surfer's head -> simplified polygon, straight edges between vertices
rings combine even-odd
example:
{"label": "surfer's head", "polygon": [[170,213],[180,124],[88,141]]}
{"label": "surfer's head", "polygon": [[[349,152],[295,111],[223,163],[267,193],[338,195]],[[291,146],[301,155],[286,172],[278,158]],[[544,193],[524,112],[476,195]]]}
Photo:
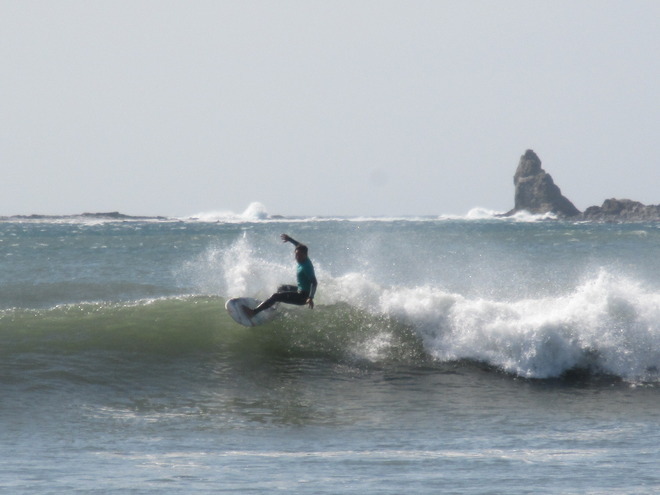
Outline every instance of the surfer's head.
{"label": "surfer's head", "polygon": [[295,257],[296,261],[301,262],[306,260],[308,256],[308,250],[307,246],[303,244],[299,244],[295,249]]}

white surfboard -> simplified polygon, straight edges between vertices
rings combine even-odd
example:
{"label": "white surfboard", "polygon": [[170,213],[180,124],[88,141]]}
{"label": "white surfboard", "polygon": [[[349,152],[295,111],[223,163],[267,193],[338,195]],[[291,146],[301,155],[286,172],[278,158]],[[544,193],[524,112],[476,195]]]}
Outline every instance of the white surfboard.
{"label": "white surfboard", "polygon": [[244,311],[242,306],[246,306],[253,309],[261,302],[253,298],[247,297],[240,297],[238,298],[231,298],[226,302],[225,307],[232,318],[238,323],[244,326],[249,327],[257,326],[266,323],[276,317],[278,313],[274,307],[272,307],[260,312],[251,319]]}

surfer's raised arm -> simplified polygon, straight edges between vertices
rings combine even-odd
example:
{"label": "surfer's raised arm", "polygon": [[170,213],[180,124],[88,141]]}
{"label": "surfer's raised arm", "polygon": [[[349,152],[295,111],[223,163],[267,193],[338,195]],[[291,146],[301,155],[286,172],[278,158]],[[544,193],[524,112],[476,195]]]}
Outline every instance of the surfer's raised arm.
{"label": "surfer's raised arm", "polygon": [[300,243],[286,234],[281,234],[281,238],[286,244],[286,242],[290,242],[296,247],[300,245]]}

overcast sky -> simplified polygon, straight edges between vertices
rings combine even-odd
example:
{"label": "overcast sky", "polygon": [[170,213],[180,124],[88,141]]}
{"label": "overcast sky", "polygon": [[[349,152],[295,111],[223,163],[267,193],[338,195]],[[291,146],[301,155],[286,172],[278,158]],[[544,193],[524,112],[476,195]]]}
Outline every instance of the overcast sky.
{"label": "overcast sky", "polygon": [[69,214],[117,210],[127,214],[183,216],[212,211],[242,211],[257,200],[273,215],[411,215],[466,214],[473,206],[502,211],[513,208],[513,175],[521,155],[531,147],[564,193],[581,210],[611,197],[636,199],[648,204],[660,204],[660,1],[653,0],[343,1],[191,1],[58,1],[0,0],[0,214]]}

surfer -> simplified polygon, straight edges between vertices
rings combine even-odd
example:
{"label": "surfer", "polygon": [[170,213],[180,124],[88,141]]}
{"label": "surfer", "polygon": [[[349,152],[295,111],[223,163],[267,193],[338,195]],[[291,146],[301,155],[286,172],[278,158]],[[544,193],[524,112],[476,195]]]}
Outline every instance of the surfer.
{"label": "surfer", "polygon": [[313,265],[308,256],[308,250],[307,246],[295,240],[286,234],[280,236],[284,243],[289,242],[295,246],[294,256],[298,264],[297,269],[297,286],[289,285],[280,286],[276,292],[254,309],[243,306],[244,312],[251,318],[260,312],[270,307],[277,302],[299,305],[308,305],[311,310],[314,306],[314,297],[318,283],[315,274]]}

